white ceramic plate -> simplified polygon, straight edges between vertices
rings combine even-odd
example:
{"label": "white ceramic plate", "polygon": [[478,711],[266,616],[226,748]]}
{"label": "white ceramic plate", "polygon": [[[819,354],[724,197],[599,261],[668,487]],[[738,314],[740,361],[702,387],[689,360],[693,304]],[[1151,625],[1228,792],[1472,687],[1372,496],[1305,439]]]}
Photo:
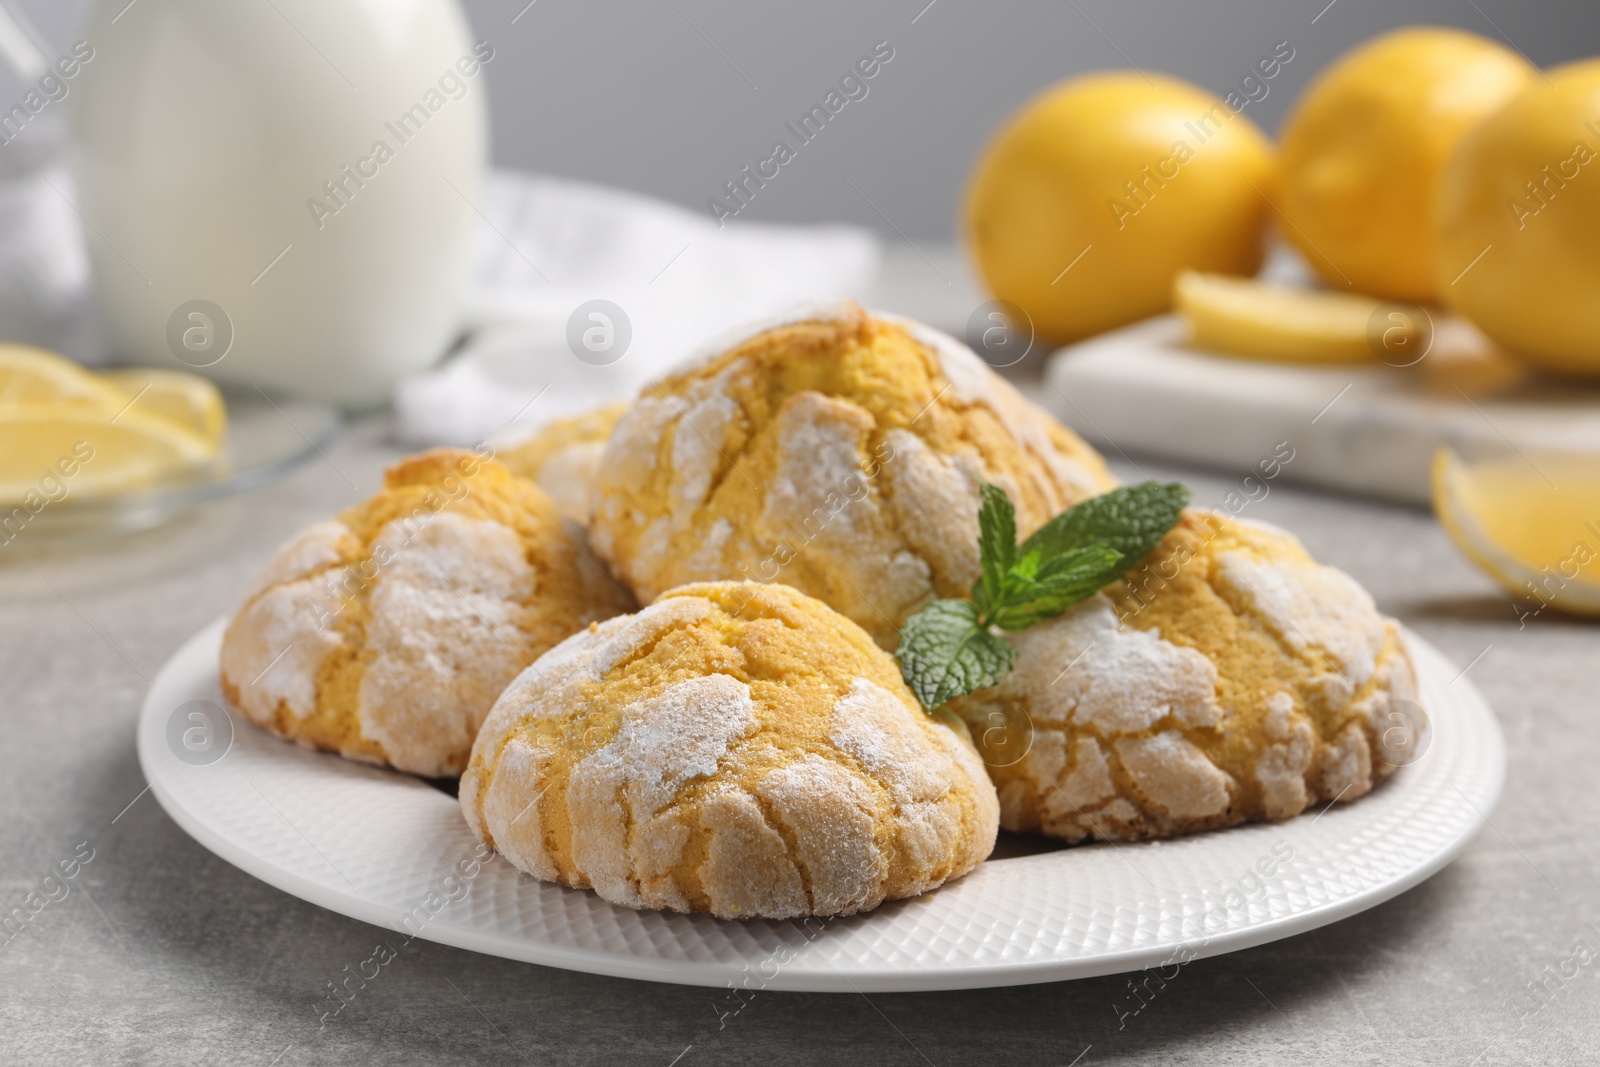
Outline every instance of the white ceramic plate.
{"label": "white ceramic plate", "polygon": [[1361,801],[1276,824],[1253,825],[1156,844],[1083,846],[990,860],[973,873],[935,892],[849,919],[741,922],[619,908],[583,891],[537,882],[496,857],[474,864],[477,846],[453,798],[422,780],[285,744],[223,709],[216,664],[221,621],[194,636],[163,668],[144,705],[138,728],[138,755],[155,796],[179,825],[216,854],[275,887],[340,913],[440,943],[540,964],[615,976],[700,985],[823,991],[889,991],[970,988],[1060,980],[1176,964],[1301,933],[1369,908],[1421,882],[1451,861],[1486,820],[1502,788],[1505,760],[1501,731],[1483,698],[1436,649],[1408,634],[1432,728],[1423,756]]}

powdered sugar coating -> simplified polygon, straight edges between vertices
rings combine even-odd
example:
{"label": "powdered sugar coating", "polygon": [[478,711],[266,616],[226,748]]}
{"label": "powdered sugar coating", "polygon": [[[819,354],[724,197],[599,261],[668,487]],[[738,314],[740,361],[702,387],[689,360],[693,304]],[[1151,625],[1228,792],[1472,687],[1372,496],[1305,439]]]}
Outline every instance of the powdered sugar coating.
{"label": "powdered sugar coating", "polygon": [[1352,686],[1359,687],[1372,678],[1385,638],[1384,622],[1375,610],[1371,596],[1347,575],[1331,568],[1299,563],[1264,563],[1243,552],[1224,553],[1219,568],[1220,585],[1248,602],[1252,611],[1268,622],[1280,639],[1299,650],[1319,648],[1331,656],[1338,670]]}
{"label": "powdered sugar coating", "polygon": [[274,586],[295,582],[343,561],[343,545],[352,535],[349,528],[335,519],[312,523],[276,550],[247,589],[245,597],[251,601]]}
{"label": "powdered sugar coating", "polygon": [[1176,731],[1170,730],[1148,737],[1120,739],[1113,745],[1119,761],[1150,808],[1171,819],[1201,819],[1222,814],[1229,802],[1231,778],[1208,760],[1203,752]]}
{"label": "powdered sugar coating", "polygon": [[358,689],[357,715],[362,734],[381,746],[394,764],[437,775],[447,773],[437,754],[466,751],[501,689],[533,660],[533,639],[518,626],[521,606],[534,596],[537,578],[515,533],[503,524],[443,512],[428,516],[410,531],[391,524],[374,544],[374,555],[392,556],[393,562],[381,572],[370,595],[367,643],[371,658]]}
{"label": "powdered sugar coating", "polygon": [[624,707],[615,739],[572,766],[566,795],[567,813],[572,825],[572,860],[575,870],[608,899],[634,907],[667,907],[684,902],[668,876],[680,859],[691,830],[681,820],[661,814],[688,780],[713,776],[734,741],[754,729],[754,709],[748,685],[724,675],[713,674],[673,683],[655,696]]}
{"label": "powdered sugar coating", "polygon": [[[296,720],[311,715],[316,705],[315,681],[325,662],[346,646],[342,632],[326,625],[330,614],[338,609],[342,590],[350,580],[349,568],[331,567],[305,577],[293,578],[287,576],[325,561],[325,556],[302,556],[298,566],[286,566],[284,560],[275,560],[272,567],[282,577],[256,594],[237,618],[234,639],[225,643],[221,655],[221,671],[238,689],[233,701],[253,723],[269,725],[280,705]],[[292,554],[305,546],[292,543],[285,548]]]}

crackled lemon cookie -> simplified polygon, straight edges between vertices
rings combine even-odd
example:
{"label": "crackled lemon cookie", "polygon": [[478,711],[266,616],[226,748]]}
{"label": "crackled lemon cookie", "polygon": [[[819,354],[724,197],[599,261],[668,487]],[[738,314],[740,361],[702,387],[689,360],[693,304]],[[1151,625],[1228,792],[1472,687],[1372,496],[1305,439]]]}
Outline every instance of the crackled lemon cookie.
{"label": "crackled lemon cookie", "polygon": [[464,766],[478,728],[501,690],[541,653],[591,622],[631,610],[633,600],[589,551],[581,528],[561,518],[540,488],[467,451],[437,450],[406,459],[387,471],[383,491],[335,519],[311,525],[282,546],[256,580],[223,636],[221,680],[227,698],[257,725],[304,744],[427,776],[457,775]]}
{"label": "crackled lemon cookie", "polygon": [[646,388],[616,426],[601,458],[591,535],[596,549],[644,601],[681,582],[736,578],[787,583],[830,604],[891,649],[904,618],[934,596],[964,596],[978,571],[977,520],[980,481],[996,482],[1010,494],[1023,536],[1068,506],[1114,484],[1097,453],[1022,397],[962,344],[914,323],[872,316],[849,304],[765,330]]}
{"label": "crackled lemon cookie", "polygon": [[1316,563],[1293,537],[1272,527],[1191,509],[1145,562],[1123,580],[1057,618],[1008,637],[1019,653],[1014,671],[999,684],[951,703],[979,740],[1000,795],[1003,827],[1075,840],[1156,838],[1254,820],[1288,818],[1316,800],[1355,800],[1407,759],[1422,727],[1412,668],[1395,623],[1378,614],[1370,596],[1346,574]]}
{"label": "crackled lemon cookie", "polygon": [[499,449],[496,459],[513,473],[535,482],[548,494],[564,515],[586,524],[591,514],[596,471],[607,440],[613,428],[629,405],[625,402],[602,407],[571,417],[551,421],[529,435]]}
{"label": "crackled lemon cookie", "polygon": [[999,815],[995,793],[958,719],[928,717],[902,683],[896,664],[861,629],[820,602],[783,585],[727,582],[678,587],[638,613],[595,625],[551,650],[506,689],[480,733],[459,792],[463,812],[478,836],[535,878],[594,890],[612,903],[737,918],[847,915],[932,889],[980,864],[993,848]]}

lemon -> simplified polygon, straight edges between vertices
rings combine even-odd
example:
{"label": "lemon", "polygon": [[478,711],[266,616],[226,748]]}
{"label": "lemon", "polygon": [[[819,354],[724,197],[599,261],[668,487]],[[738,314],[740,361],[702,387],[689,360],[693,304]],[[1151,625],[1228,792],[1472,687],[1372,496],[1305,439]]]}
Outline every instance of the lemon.
{"label": "lemon", "polygon": [[1283,126],[1279,205],[1285,218],[1284,231],[1327,283],[1400,300],[1426,301],[1437,297],[1434,247],[1430,225],[1436,183],[1450,153],[1470,129],[1502,106],[1536,77],[1536,70],[1517,55],[1484,38],[1457,30],[1416,27],[1388,33],[1345,55],[1321,74],[1299,101]]}
{"label": "lemon", "polygon": [[1004,125],[977,164],[964,201],[965,238],[980,277],[995,297],[1017,304],[1032,318],[1036,332],[1053,341],[1069,341],[1145,317],[1170,307],[1174,277],[1184,268],[1251,275],[1259,268],[1275,166],[1272,146],[1250,120],[1207,92],[1171,78],[1116,71],[1065,80],[1026,105]]}
{"label": "lemon", "polygon": [[25,403],[46,403],[76,405],[107,409],[110,416],[126,401],[119,390],[71,360],[46,350],[13,344],[0,344],[0,406]]}
{"label": "lemon", "polygon": [[1447,165],[1441,181],[1436,223],[1439,247],[1438,278],[1445,301],[1514,354],[1534,365],[1562,372],[1600,375],[1600,208],[1600,59],[1551,70],[1549,82],[1541,79],[1467,136]]}
{"label": "lemon", "polygon": [[1600,461],[1593,455],[1551,453],[1495,459],[1469,464],[1443,447],[1435,454],[1432,483],[1434,511],[1460,550],[1509,591],[1518,596],[1575,613],[1600,616]]}
{"label": "lemon", "polygon": [[214,386],[189,374],[155,370],[136,370],[97,375],[52,352],[15,345],[0,345],[0,508],[0,541],[14,525],[47,505],[70,497],[89,498],[148,488],[160,482],[200,473],[217,459],[225,422],[221,399]]}
{"label": "lemon", "polygon": [[214,448],[220,446],[226,427],[225,409],[220,392],[211,381],[189,373],[162,369],[141,367],[108,371],[103,376],[105,380],[122,391],[135,410],[171,421],[195,434]]}
{"label": "lemon", "polygon": [[[43,505],[40,501],[72,497],[89,498],[147,488],[166,480],[205,469],[215,457],[215,449],[199,437],[167,420],[130,409],[121,413],[98,411],[68,402],[12,405],[0,410],[0,505],[8,509],[20,505],[36,513]],[[8,510],[0,521],[14,514]]]}
{"label": "lemon", "polygon": [[[1175,289],[1177,307],[1189,325],[1193,346],[1250,358],[1316,364],[1373,362],[1377,358],[1368,331],[1384,304],[1376,299],[1353,294],[1305,289],[1241,278],[1186,272],[1179,276]],[[1409,322],[1413,325],[1424,318],[1419,307]],[[1425,343],[1413,333],[1413,339],[1399,343]]]}

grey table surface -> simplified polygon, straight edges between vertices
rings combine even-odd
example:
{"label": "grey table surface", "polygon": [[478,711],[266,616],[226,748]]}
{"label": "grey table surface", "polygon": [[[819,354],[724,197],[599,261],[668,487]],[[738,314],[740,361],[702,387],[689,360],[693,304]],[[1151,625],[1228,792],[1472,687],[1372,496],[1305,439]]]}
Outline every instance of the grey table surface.
{"label": "grey table surface", "polygon": [[[324,1027],[317,1006],[345,964],[366,958],[387,931],[317,908],[255,880],[190,840],[147,793],[134,751],[134,720],[149,681],[185,637],[232,608],[267,552],[296,529],[369,493],[398,451],[381,416],[358,422],[328,454],[277,485],[210,505],[169,527],[121,541],[0,556],[0,909],[19,904],[65,861],[91,854],[67,889],[0,946],[0,1061],[23,1063],[423,1063],[792,1064],[1400,1063],[1453,1064],[1600,1063],[1600,902],[1594,891],[1600,833],[1600,687],[1594,683],[1600,628],[1546,612],[1522,625],[1510,600],[1459,556],[1429,514],[1277,484],[1246,513],[1289,528],[1320,558],[1356,576],[1390,612],[1462,664],[1498,712],[1510,749],[1506,792],[1487,826],[1460,858],[1426,883],[1353,919],[1264,946],[1191,964],[1137,1014],[1118,1019],[1128,994],[1126,976],[972,992],[854,995],[758,993],[737,1016],[720,1019],[725,992],[568,973],[414,940],[367,991]],[[1201,503],[1218,504],[1241,477],[1112,456],[1120,476],[1182,477]],[[919,310],[912,298],[882,302]]]}

